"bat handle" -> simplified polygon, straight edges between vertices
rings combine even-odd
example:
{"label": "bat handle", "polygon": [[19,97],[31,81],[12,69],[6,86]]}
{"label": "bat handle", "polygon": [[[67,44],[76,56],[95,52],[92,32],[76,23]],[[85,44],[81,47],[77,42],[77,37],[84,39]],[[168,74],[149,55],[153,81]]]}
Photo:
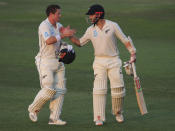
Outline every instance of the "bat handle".
{"label": "bat handle", "polygon": [[134,77],[135,79],[137,76],[136,71],[136,67],[134,62],[130,63],[132,64],[132,66]]}

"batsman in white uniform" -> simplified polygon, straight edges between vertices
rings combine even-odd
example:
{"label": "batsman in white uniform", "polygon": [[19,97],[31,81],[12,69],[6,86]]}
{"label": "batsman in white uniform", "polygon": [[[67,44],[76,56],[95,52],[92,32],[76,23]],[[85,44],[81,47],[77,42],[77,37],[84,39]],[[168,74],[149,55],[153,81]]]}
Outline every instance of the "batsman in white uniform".
{"label": "batsman in white uniform", "polygon": [[40,25],[38,30],[39,40],[39,52],[35,58],[36,60],[36,65],[39,73],[41,89],[36,96],[33,102],[29,106],[28,110],[30,119],[34,122],[36,122],[38,113],[46,102],[50,100],[50,115],[49,124],[58,125],[65,125],[66,123],[67,122],[61,120],[60,117],[61,112],[64,98],[64,94],[66,93],[66,89],[65,85],[66,83],[65,72],[65,68],[63,63],[62,62],[58,62],[58,60],[55,53],[56,52],[60,49],[60,43],[62,38],[72,36],[75,32],[68,27],[64,28],[64,30],[60,30],[64,27],[59,23],[61,15],[61,9],[59,5],[49,5],[46,10],[47,18]]}
{"label": "batsman in white uniform", "polygon": [[105,107],[106,103],[107,85],[107,78],[109,78],[110,82],[112,102],[112,112],[115,116],[117,121],[119,122],[123,122],[124,118],[122,114],[123,112],[123,102],[125,94],[125,90],[122,72],[122,62],[119,57],[119,51],[117,47],[117,38],[125,45],[131,55],[131,57],[130,62],[134,62],[136,59],[136,50],[134,46],[131,41],[127,38],[120,28],[118,24],[109,20],[104,19],[105,12],[103,7],[100,5],[92,5],[89,9],[86,15],[88,15],[90,20],[92,24],[86,31],[84,35],[79,39],[78,38],[74,36],[70,37],[70,40],[75,44],[80,47],[84,45],[89,41],[91,41],[93,45],[94,49],[95,58],[93,63],[94,75],[93,100],[94,121],[96,125],[102,125],[105,120]]}

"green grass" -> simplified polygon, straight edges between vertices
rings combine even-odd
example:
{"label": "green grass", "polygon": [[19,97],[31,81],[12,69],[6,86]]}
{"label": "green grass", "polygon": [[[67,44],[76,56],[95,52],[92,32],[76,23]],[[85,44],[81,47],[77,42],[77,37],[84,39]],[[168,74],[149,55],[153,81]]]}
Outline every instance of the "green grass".
{"label": "green grass", "polygon": [[[171,131],[175,130],[174,122],[175,120],[174,104],[175,98],[174,77],[175,79],[175,56],[174,58],[175,41],[174,37],[175,31],[175,0],[167,0],[165,1],[159,0],[92,0],[16,0],[2,0],[0,3],[0,36],[1,40],[0,55],[0,131],[53,131],[57,130],[94,131],[141,131]],[[96,3],[104,4],[106,11],[106,18],[117,22],[126,34],[131,36],[137,49],[137,67],[138,75],[140,76],[145,98],[148,108],[149,113],[145,116],[141,116],[137,106],[135,94],[133,86],[133,80],[128,76],[124,75],[127,94],[125,98],[124,109],[125,122],[122,125],[117,123],[111,113],[111,108],[110,89],[108,92],[106,113],[107,121],[103,127],[96,127],[93,122],[92,99],[93,72],[92,68],[93,56],[93,49],[91,43],[81,48],[75,47],[77,56],[75,61],[70,65],[66,65],[67,86],[68,90],[65,99],[63,107],[62,118],[69,123],[65,126],[48,126],[49,111],[47,103],[39,115],[39,122],[33,123],[29,120],[27,110],[28,106],[31,102],[40,88],[38,74],[34,62],[34,58],[38,51],[38,41],[37,30],[40,23],[45,17],[45,9],[47,5],[57,3],[61,5],[62,9],[62,17],[61,22],[64,26],[69,25],[77,30],[77,36],[82,36],[88,25],[85,21],[85,13],[90,5]],[[123,45],[119,43],[120,54],[123,61],[128,60],[129,54]]]}

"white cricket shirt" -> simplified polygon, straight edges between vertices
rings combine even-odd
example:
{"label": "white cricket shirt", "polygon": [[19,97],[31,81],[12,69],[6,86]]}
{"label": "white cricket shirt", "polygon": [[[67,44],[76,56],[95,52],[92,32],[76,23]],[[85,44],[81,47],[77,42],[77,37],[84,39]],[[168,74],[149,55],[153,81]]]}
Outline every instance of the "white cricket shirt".
{"label": "white cricket shirt", "polygon": [[39,26],[38,32],[39,38],[39,51],[36,57],[34,58],[37,60],[43,58],[56,58],[55,54],[56,50],[58,50],[60,47],[60,41],[56,43],[49,45],[46,44],[46,41],[49,37],[58,35],[59,33],[60,35],[59,29],[63,26],[59,23],[55,24],[57,25],[57,28],[56,28],[49,22],[48,18],[42,22]]}
{"label": "white cricket shirt", "polygon": [[94,49],[94,52],[95,56],[115,56],[119,55],[119,52],[117,46],[117,38],[123,43],[129,42],[128,41],[128,39],[122,31],[117,23],[113,22],[109,20],[105,20],[105,24],[101,30],[97,25],[92,25],[87,29],[85,33],[80,39],[80,44],[81,46],[85,45],[88,41],[91,41],[93,45]]}

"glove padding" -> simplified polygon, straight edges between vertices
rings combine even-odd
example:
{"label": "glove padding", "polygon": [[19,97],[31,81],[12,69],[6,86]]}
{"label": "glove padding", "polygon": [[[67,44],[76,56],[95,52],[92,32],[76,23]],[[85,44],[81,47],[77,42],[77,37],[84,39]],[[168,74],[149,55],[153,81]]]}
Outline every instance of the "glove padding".
{"label": "glove padding", "polygon": [[128,61],[129,62],[124,62],[124,66],[123,66],[125,69],[126,74],[129,75],[133,75],[133,71],[131,63]]}

